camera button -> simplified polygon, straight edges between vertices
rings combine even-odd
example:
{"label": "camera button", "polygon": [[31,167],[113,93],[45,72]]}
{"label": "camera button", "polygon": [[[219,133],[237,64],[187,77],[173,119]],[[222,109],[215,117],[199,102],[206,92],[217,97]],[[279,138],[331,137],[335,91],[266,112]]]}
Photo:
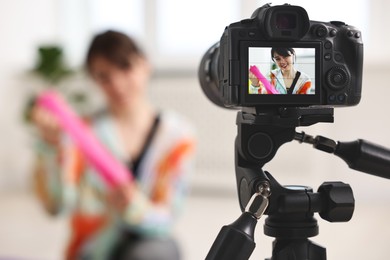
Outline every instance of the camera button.
{"label": "camera button", "polygon": [[333,29],[332,29],[329,34],[332,38],[333,37],[336,36],[337,32],[337,30]]}
{"label": "camera button", "polygon": [[346,95],[344,94],[340,94],[337,96],[337,100],[341,103],[344,103],[346,99]]}
{"label": "camera button", "polygon": [[361,37],[361,33],[360,32],[356,32],[354,36],[356,37],[354,38],[360,38]]}
{"label": "camera button", "polygon": [[329,102],[334,103],[336,100],[336,95],[335,94],[331,94],[331,96],[330,94],[328,98]]}
{"label": "camera button", "polygon": [[332,54],[331,53],[327,53],[324,55],[324,59],[327,61],[330,61],[332,58]]}
{"label": "camera button", "polygon": [[325,49],[331,49],[332,47],[332,43],[329,41],[327,41],[327,43],[326,41],[324,45]]}
{"label": "camera button", "polygon": [[353,31],[348,31],[347,34],[348,37],[352,37],[354,35]]}
{"label": "camera button", "polygon": [[328,32],[327,28],[323,25],[320,25],[316,28],[315,33],[318,37],[322,38],[326,36]]}
{"label": "camera button", "polygon": [[339,53],[336,53],[334,56],[334,57],[337,62],[341,62],[343,60],[343,56]]}

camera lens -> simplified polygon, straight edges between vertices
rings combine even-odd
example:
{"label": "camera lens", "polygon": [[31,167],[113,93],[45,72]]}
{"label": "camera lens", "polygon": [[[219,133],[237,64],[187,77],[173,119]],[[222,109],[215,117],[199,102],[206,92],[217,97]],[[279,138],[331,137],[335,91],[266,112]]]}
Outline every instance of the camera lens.
{"label": "camera lens", "polygon": [[276,16],[276,27],[279,29],[284,30],[288,30],[295,29],[297,24],[296,16],[294,14],[288,13],[278,13]]}
{"label": "camera lens", "polygon": [[198,78],[200,82],[201,87],[204,93],[208,98],[211,101],[217,106],[224,107],[224,103],[219,90],[219,86],[218,71],[220,50],[219,47],[219,42],[209,48],[202,58],[199,68],[198,73]]}

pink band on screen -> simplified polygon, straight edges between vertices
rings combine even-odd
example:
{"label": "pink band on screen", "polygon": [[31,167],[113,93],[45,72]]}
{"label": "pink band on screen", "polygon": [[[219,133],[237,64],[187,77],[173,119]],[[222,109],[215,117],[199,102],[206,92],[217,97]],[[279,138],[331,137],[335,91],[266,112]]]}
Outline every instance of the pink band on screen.
{"label": "pink band on screen", "polygon": [[262,82],[266,89],[269,94],[279,94],[279,93],[268,81],[263,75],[257,67],[258,66],[252,65],[254,66],[250,66],[250,70],[249,71],[251,72]]}

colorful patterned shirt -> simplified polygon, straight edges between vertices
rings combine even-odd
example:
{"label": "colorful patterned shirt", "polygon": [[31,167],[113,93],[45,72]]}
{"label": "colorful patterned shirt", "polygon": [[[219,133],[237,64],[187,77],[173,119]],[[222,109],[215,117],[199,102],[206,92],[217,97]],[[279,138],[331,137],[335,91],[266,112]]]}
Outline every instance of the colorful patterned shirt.
{"label": "colorful patterned shirt", "polygon": [[[190,123],[174,112],[163,112],[160,116],[159,125],[145,150],[137,168],[136,187],[131,201],[123,213],[119,214],[110,207],[106,197],[108,189],[99,176],[86,162],[80,150],[69,140],[64,140],[60,157],[52,152],[51,148],[44,144],[38,145],[40,168],[46,175],[46,187],[51,201],[57,210],[71,213],[71,236],[66,255],[66,259],[77,259],[80,254],[86,255],[92,259],[106,259],[112,248],[124,230],[143,236],[165,236],[169,235],[173,223],[180,210],[188,185],[188,180],[193,167],[193,158],[195,145],[194,130]],[[129,160],[111,117],[106,113],[93,119],[91,125],[98,138],[109,151],[118,159],[127,164]]]}

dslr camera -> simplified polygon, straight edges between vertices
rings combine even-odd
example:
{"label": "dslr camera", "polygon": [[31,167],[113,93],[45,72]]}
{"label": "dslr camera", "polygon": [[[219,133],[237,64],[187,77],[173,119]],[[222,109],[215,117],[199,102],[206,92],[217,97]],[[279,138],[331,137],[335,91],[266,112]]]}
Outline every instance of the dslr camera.
{"label": "dslr camera", "polygon": [[363,46],[361,32],[354,27],[339,21],[323,22],[309,20],[308,14],[304,8],[287,4],[275,6],[267,4],[254,11],[252,18],[233,23],[226,27],[220,41],[211,47],[203,57],[199,69],[199,79],[203,90],[208,98],[214,103],[222,107],[266,107],[270,106],[287,107],[322,107],[349,106],[358,104],[361,98],[363,59]]}

